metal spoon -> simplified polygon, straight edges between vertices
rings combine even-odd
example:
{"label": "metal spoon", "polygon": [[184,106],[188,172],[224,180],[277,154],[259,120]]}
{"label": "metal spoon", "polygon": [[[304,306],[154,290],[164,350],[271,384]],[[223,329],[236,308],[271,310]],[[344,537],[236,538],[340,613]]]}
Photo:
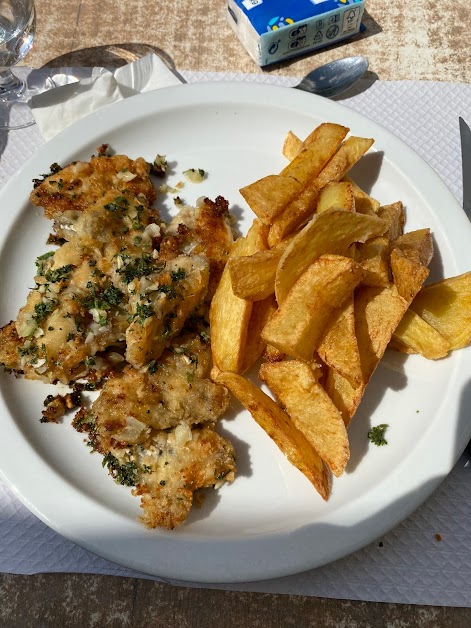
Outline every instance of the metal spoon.
{"label": "metal spoon", "polygon": [[333,61],[317,68],[308,74],[295,88],[329,98],[339,95],[351,87],[357,81],[358,81],[368,68],[368,62],[366,58],[360,56],[356,56]]}

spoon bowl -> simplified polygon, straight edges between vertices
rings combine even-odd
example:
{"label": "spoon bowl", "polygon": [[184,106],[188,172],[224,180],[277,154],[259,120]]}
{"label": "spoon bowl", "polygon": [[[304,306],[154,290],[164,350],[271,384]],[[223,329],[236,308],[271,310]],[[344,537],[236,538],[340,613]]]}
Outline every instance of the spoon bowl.
{"label": "spoon bowl", "polygon": [[303,79],[295,88],[329,98],[334,97],[344,92],[354,85],[363,75],[368,68],[368,62],[366,58],[359,56],[355,56],[333,61],[319,67],[309,73]]}

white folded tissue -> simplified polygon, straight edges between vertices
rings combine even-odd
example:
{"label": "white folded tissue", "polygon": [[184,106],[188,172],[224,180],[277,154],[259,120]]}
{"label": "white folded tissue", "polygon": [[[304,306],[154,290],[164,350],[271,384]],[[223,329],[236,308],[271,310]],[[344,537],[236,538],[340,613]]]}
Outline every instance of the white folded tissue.
{"label": "white folded tissue", "polygon": [[106,105],[137,94],[182,83],[183,79],[174,72],[155,54],[150,54],[134,62],[121,67],[112,72],[104,68],[94,68],[93,72],[91,77],[63,85],[49,90],[32,98],[31,103],[32,112],[38,127],[45,140],[49,140],[74,122],[84,117]]}

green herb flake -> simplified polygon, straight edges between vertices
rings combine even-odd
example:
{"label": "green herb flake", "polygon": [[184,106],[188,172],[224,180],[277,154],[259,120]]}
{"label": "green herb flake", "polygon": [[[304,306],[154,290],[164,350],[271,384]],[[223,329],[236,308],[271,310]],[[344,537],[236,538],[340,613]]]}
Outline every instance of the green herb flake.
{"label": "green herb flake", "polygon": [[173,271],[171,272],[171,276],[172,282],[177,282],[183,280],[186,276],[186,271],[182,268],[177,269],[179,270]]}
{"label": "green herb flake", "polygon": [[137,304],[136,308],[136,312],[133,318],[137,318],[142,325],[148,317],[149,319],[154,313],[153,307],[149,304]]}
{"label": "green herb flake", "polygon": [[380,424],[371,428],[368,433],[368,437],[370,441],[374,444],[378,446],[383,446],[387,444],[387,440],[383,437],[386,430],[389,426],[388,424]]}
{"label": "green herb flake", "polygon": [[128,486],[136,486],[138,479],[138,469],[135,463],[133,461],[120,464],[117,458],[110,453],[107,453],[104,457],[102,463],[103,467],[107,466],[110,474],[117,483]]}
{"label": "green herb flake", "polygon": [[50,283],[55,283],[66,280],[72,271],[74,267],[72,264],[69,264],[56,269],[46,271],[45,276],[46,281]]}

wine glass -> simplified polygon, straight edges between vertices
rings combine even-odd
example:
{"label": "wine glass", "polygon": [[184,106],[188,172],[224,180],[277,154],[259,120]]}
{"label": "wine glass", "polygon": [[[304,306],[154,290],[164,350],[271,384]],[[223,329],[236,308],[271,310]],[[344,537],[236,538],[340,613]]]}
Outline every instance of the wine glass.
{"label": "wine glass", "polygon": [[36,20],[34,0],[0,0],[0,129],[10,130],[23,128],[35,123],[28,102],[33,96],[54,86],[52,80],[44,74],[38,71],[32,71],[25,81],[14,74],[10,68],[17,64],[28,52],[32,45],[35,33]]}

